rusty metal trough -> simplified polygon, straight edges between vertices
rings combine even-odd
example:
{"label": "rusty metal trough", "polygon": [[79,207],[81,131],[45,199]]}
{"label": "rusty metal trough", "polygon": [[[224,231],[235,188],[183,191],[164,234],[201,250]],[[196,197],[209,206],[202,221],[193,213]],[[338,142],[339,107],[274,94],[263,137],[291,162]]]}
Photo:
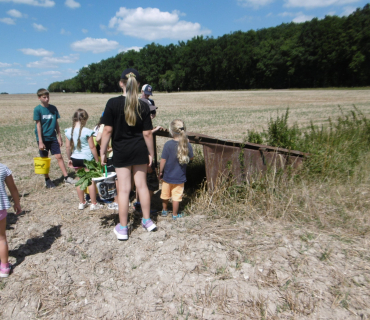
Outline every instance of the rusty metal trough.
{"label": "rusty metal trough", "polygon": [[[213,190],[218,179],[223,176],[232,173],[233,177],[238,183],[245,182],[253,174],[266,172],[269,168],[273,167],[277,169],[283,169],[289,166],[296,168],[300,166],[303,160],[308,154],[297,151],[263,145],[221,139],[197,133],[187,132],[190,143],[195,144],[203,145],[207,183],[209,190]],[[156,131],[153,138],[156,151],[156,136],[160,136],[170,138],[168,130]],[[155,154],[155,164],[157,161],[157,154]]]}

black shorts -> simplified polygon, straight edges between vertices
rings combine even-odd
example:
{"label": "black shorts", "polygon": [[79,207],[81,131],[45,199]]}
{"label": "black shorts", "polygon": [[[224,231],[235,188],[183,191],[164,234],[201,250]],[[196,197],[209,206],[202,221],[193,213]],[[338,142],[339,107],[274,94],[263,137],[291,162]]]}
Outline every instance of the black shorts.
{"label": "black shorts", "polygon": [[107,168],[107,172],[115,172],[115,168],[113,164],[113,158],[108,158],[107,161],[107,165],[106,163]]}
{"label": "black shorts", "polygon": [[[45,144],[45,149],[43,150],[39,150],[40,157],[48,157],[50,150],[51,155],[60,154],[61,154],[60,147],[60,146],[57,140],[53,140],[55,141],[43,141],[44,146]],[[37,145],[39,145],[39,142],[37,142]]]}
{"label": "black shorts", "polygon": [[86,167],[84,163],[84,159],[76,159],[71,157],[73,167],[77,168],[80,167]]}
{"label": "black shorts", "polygon": [[147,185],[149,190],[151,191],[155,191],[159,189],[159,181],[157,176],[156,171],[154,166],[152,166],[152,171],[151,173],[147,173]]}

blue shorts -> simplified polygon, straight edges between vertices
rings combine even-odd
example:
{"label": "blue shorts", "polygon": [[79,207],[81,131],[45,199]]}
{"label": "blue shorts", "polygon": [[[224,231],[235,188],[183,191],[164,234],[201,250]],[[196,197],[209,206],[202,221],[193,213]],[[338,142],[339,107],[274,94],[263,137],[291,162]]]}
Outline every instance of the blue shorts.
{"label": "blue shorts", "polygon": [[[60,148],[59,144],[57,140],[53,140],[55,141],[43,141],[45,148],[44,150],[39,150],[40,157],[48,157],[48,153],[50,150],[51,155],[61,154]],[[37,142],[37,146],[39,143],[40,142]]]}

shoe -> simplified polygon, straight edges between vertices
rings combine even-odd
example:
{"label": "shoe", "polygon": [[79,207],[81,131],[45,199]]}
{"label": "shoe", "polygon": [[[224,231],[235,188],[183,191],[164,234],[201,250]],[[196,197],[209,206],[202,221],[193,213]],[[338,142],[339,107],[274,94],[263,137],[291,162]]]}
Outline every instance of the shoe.
{"label": "shoe", "polygon": [[109,203],[107,207],[108,209],[113,210],[118,210],[118,203],[114,202],[110,203]]}
{"label": "shoe", "polygon": [[102,209],[104,206],[104,205],[97,203],[96,204],[92,204],[90,205],[90,209],[91,211],[96,210]]}
{"label": "shoe", "polygon": [[66,179],[64,179],[64,182],[67,184],[71,184],[73,185],[78,181],[73,179],[74,178],[69,177]]}
{"label": "shoe", "polygon": [[150,218],[144,225],[143,220],[141,223],[143,228],[147,230],[148,232],[152,231],[156,229],[156,226]]}
{"label": "shoe", "polygon": [[11,271],[12,267],[12,266],[9,262],[8,268],[1,268],[0,266],[0,276],[1,278],[5,278],[8,277]]}
{"label": "shoe", "polygon": [[51,188],[49,189],[54,188],[56,187],[53,182],[49,179],[45,181],[45,184],[46,188]]}
{"label": "shoe", "polygon": [[135,202],[133,205],[136,211],[141,212],[141,206],[140,202]]}
{"label": "shoe", "polygon": [[161,215],[163,217],[167,217],[168,213],[168,211],[162,210]]}
{"label": "shoe", "polygon": [[86,200],[85,203],[79,203],[79,205],[78,209],[81,210],[82,210],[88,206],[88,202]]}
{"label": "shoe", "polygon": [[172,218],[174,221],[178,219],[178,218],[182,218],[186,215],[184,213],[180,213],[175,216],[172,216]]}
{"label": "shoe", "polygon": [[115,235],[116,235],[118,240],[128,240],[128,227],[123,229],[119,222],[115,227],[114,230]]}

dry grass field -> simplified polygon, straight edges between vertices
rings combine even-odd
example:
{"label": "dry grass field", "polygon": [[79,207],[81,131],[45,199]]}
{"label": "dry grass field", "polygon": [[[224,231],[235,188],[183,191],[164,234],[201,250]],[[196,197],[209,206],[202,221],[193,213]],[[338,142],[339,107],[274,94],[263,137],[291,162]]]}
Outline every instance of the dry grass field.
{"label": "dry grass field", "polygon": [[[50,175],[58,186],[50,191],[44,188],[43,177],[33,174],[33,158],[38,155],[34,134],[33,109],[38,103],[36,95],[0,95],[0,162],[6,164],[12,171],[22,199],[23,214],[16,216],[9,210],[7,229],[11,263],[16,267],[9,278],[0,280],[0,319],[370,319],[370,283],[369,214],[370,176],[362,177],[360,172],[369,172],[369,159],[365,158],[354,176],[359,178],[340,185],[332,181],[304,184],[293,190],[270,184],[273,196],[266,192],[263,208],[251,196],[240,203],[232,204],[226,190],[219,189],[212,195],[202,191],[187,195],[186,218],[177,222],[154,215],[159,230],[154,233],[145,233],[139,225],[139,215],[131,209],[131,234],[128,242],[118,242],[112,231],[118,215],[106,208],[92,213],[87,209],[80,212],[75,187],[60,183],[61,172],[53,158]],[[166,127],[175,118],[183,118],[189,131],[241,141],[250,129],[261,131],[267,127],[268,120],[290,108],[290,121],[305,129],[311,122],[322,124],[355,106],[366,115],[370,115],[370,90],[270,90],[266,91],[243,91],[172,93],[156,93],[153,97],[159,109],[154,124]],[[88,127],[93,128],[112,94],[51,94],[50,103],[56,105],[61,115],[61,130],[71,126],[71,116],[77,108],[85,108],[90,116]],[[160,211],[159,193],[155,193],[152,207]],[[165,139],[159,138],[159,152]]]}

